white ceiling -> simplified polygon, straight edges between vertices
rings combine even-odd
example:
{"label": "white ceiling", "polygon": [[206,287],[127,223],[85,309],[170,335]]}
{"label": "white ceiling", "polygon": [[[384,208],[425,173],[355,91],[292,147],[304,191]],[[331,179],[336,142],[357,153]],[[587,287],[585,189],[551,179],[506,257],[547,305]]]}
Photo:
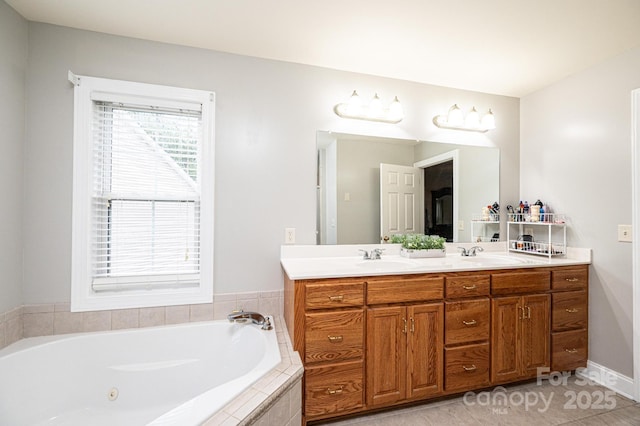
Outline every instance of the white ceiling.
{"label": "white ceiling", "polygon": [[28,20],[113,34],[361,73],[510,96],[521,97],[613,56],[640,45],[640,0],[292,0],[4,0]]}

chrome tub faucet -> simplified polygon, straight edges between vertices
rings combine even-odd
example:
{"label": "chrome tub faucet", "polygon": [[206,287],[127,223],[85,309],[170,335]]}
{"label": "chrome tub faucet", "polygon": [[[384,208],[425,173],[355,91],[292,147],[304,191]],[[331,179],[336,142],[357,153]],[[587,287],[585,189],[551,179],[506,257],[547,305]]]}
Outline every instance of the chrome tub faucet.
{"label": "chrome tub faucet", "polygon": [[257,325],[260,325],[263,330],[271,330],[273,327],[271,323],[269,318],[264,316],[260,313],[240,310],[241,311],[234,311],[227,316],[229,321],[239,323],[250,322]]}

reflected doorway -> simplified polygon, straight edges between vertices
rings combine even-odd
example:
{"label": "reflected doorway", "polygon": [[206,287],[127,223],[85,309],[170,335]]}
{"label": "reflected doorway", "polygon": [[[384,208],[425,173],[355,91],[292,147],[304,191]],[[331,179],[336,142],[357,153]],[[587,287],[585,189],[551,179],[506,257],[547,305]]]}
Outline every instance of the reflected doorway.
{"label": "reflected doorway", "polygon": [[449,160],[444,162],[424,168],[424,180],[425,234],[430,235],[437,235],[445,238],[448,243],[454,241],[454,220],[453,167],[453,160]]}

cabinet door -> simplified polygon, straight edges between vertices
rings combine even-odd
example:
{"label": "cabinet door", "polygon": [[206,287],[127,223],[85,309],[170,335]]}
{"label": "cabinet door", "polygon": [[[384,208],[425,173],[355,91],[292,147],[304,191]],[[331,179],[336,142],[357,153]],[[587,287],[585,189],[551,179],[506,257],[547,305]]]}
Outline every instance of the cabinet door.
{"label": "cabinet door", "polygon": [[408,320],[405,307],[383,307],[379,308],[368,308],[367,313],[366,378],[366,391],[367,405],[372,406],[386,405],[404,399],[406,395],[406,334],[408,330]]}
{"label": "cabinet door", "polygon": [[546,294],[534,295],[524,296],[522,301],[525,317],[522,321],[522,373],[525,378],[536,377],[538,367],[550,367],[550,295]]}
{"label": "cabinet door", "polygon": [[519,329],[521,325],[522,310],[520,304],[520,297],[514,296],[512,297],[504,297],[494,298],[491,302],[492,333],[491,334],[491,381],[495,383],[505,382],[517,379],[520,375],[519,346]]}
{"label": "cabinet door", "polygon": [[441,392],[443,384],[443,342],[444,316],[442,303],[408,306],[407,311],[409,319],[407,374],[407,398],[421,398]]}

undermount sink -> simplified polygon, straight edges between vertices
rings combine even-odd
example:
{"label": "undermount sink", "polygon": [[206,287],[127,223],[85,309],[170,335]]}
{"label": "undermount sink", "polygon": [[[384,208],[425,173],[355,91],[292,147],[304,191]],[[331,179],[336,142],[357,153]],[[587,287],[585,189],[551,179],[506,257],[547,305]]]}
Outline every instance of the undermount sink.
{"label": "undermount sink", "polygon": [[364,260],[355,264],[359,267],[367,269],[384,270],[386,269],[393,270],[411,269],[417,267],[417,264],[411,261],[395,260],[388,260],[381,259],[377,260]]}
{"label": "undermount sink", "polygon": [[461,261],[474,263],[474,264],[490,266],[491,265],[510,265],[529,264],[538,263],[532,260],[513,257],[509,256],[500,255],[482,254],[478,254],[480,255],[466,257],[462,256],[458,257]]}

